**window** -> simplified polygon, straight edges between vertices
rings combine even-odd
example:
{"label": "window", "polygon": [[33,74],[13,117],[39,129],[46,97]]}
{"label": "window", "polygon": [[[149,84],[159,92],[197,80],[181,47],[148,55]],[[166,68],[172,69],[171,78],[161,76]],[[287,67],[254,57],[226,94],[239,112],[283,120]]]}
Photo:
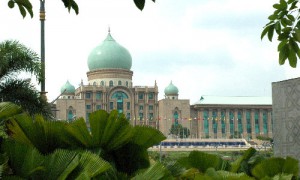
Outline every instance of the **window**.
{"label": "window", "polygon": [[130,113],[127,113],[126,116],[127,119],[130,120]]}
{"label": "window", "polygon": [[139,113],[139,117],[142,122],[143,119],[143,113]]}
{"label": "window", "polygon": [[93,82],[93,86],[96,86],[96,82]]}
{"label": "window", "polygon": [[91,98],[91,94],[93,93],[90,92],[86,92],[86,99],[90,99]]}
{"label": "window", "polygon": [[130,102],[127,102],[127,110],[130,110]]}
{"label": "window", "polygon": [[101,109],[101,105],[96,105],[96,110],[100,110]]}
{"label": "window", "polygon": [[128,81],[126,81],[126,87],[128,87]]}
{"label": "window", "polygon": [[122,83],[119,79],[118,84],[120,87],[122,84]]}
{"label": "window", "polygon": [[89,110],[91,109],[91,105],[86,105],[86,109]]}
{"label": "window", "polygon": [[97,100],[101,99],[102,93],[103,92],[97,91],[96,94],[96,100]]}
{"label": "window", "polygon": [[149,120],[153,120],[153,113],[149,113],[149,114],[148,118],[149,116]]}
{"label": "window", "polygon": [[113,87],[113,81],[111,79],[109,82],[109,87]]}
{"label": "window", "polygon": [[140,105],[139,108],[139,110],[143,110],[143,105]]}
{"label": "window", "polygon": [[149,100],[150,99],[153,99],[154,97],[154,93],[152,92],[151,91],[148,95]]}
{"label": "window", "polygon": [[101,86],[104,86],[104,81],[101,81]]}
{"label": "window", "polygon": [[153,110],[153,105],[149,105],[149,110]]}
{"label": "window", "polygon": [[144,93],[140,92],[138,94],[138,99],[144,99]]}
{"label": "window", "polygon": [[112,102],[110,102],[110,110],[113,110],[114,108],[114,103]]}

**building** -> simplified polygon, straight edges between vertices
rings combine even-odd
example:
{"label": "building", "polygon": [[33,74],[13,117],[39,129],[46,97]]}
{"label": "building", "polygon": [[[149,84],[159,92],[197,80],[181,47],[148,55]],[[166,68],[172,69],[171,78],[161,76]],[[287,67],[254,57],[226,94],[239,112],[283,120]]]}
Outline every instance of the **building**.
{"label": "building", "polygon": [[132,125],[149,125],[160,130],[168,137],[172,124],[180,124],[190,130],[190,138],[233,138],[237,137],[250,138],[254,139],[258,136],[263,136],[272,137],[272,101],[271,97],[232,97],[202,96],[200,100],[191,106],[189,99],[179,99],[179,90],[172,82],[164,89],[165,98],[158,101],[158,87],[156,81],[153,82],[153,86],[134,86],[132,81],[133,73],[131,69],[132,59],[129,51],[114,40],[109,31],[105,40],[98,46],[93,49],[88,57],[88,68],[87,77],[88,81],[85,85],[81,80],[81,84],[76,88],[67,81],[61,88],[61,95],[56,102],[56,119],[65,119],[71,121],[82,116],[88,124],[89,120],[89,114],[97,110],[102,109],[109,112],[115,109],[124,114]]}
{"label": "building", "polygon": [[172,124],[182,124],[183,127],[185,127],[189,128],[189,123],[188,121],[184,121],[184,119],[186,120],[190,118],[190,100],[186,99],[182,100],[178,98],[178,94],[179,90],[178,89],[172,82],[166,87],[164,91],[165,95],[165,99],[159,100],[159,128],[162,133],[166,136],[168,136],[171,128]]}
{"label": "building", "polygon": [[193,119],[195,126],[199,129],[192,131],[200,138],[238,138],[255,139],[257,136],[272,137],[272,97],[232,97],[210,96],[202,96],[198,102],[191,106],[191,110],[195,116]]}
{"label": "building", "polygon": [[61,88],[61,95],[59,99],[57,99],[56,106],[57,111],[56,116],[57,119],[63,119],[72,120],[78,117],[84,117],[87,123],[91,112],[101,109],[108,111],[115,109],[124,114],[130,121],[133,125],[140,124],[150,125],[156,127],[157,125],[156,121],[158,116],[158,88],[155,80],[152,86],[133,86],[132,78],[133,72],[131,71],[132,59],[129,51],[114,40],[109,31],[105,40],[98,46],[93,49],[89,55],[88,60],[88,66],[89,70],[87,73],[88,84],[84,84],[82,81],[78,88],[76,88],[67,81]]}

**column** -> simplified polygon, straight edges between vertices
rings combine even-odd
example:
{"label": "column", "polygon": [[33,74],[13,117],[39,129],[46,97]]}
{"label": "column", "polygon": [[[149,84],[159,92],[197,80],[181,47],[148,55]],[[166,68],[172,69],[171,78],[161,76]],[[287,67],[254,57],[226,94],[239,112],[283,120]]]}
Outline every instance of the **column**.
{"label": "column", "polygon": [[272,132],[273,128],[272,119],[272,112],[271,114],[272,110],[268,110],[267,115],[268,116],[267,119],[268,117],[267,121],[268,125],[267,123],[268,133],[268,137],[272,138],[273,137]]}
{"label": "column", "polygon": [[264,135],[263,126],[263,109],[259,109],[259,133],[262,137]]}
{"label": "column", "polygon": [[233,119],[234,126],[234,130],[233,134],[235,137],[236,134],[234,133],[238,132],[238,109],[234,109],[234,121]]}
{"label": "column", "polygon": [[209,130],[209,138],[214,138],[214,134],[212,124],[213,126],[212,119],[213,119],[212,116],[212,109],[209,109],[208,117],[209,119],[208,120],[208,124],[209,128],[208,126]]}
{"label": "column", "polygon": [[221,109],[217,109],[217,120],[218,118],[217,123],[217,138],[222,138],[222,126],[221,113]]}
{"label": "column", "polygon": [[228,138],[229,140],[230,136],[230,118],[229,114],[230,110],[228,109],[224,110],[226,111],[225,114],[225,128],[226,138]]}
{"label": "column", "polygon": [[251,123],[251,133],[252,139],[256,139],[255,126],[255,109],[251,109],[251,114],[250,115],[251,121],[250,119]]}
{"label": "column", "polygon": [[246,113],[246,109],[243,109],[242,114],[242,121],[243,133],[242,131],[243,135],[243,138],[246,138],[247,136],[247,124]]}
{"label": "column", "polygon": [[197,138],[200,139],[204,137],[204,126],[203,113],[203,109],[201,109],[203,108],[199,109],[197,113],[198,121],[198,129]]}

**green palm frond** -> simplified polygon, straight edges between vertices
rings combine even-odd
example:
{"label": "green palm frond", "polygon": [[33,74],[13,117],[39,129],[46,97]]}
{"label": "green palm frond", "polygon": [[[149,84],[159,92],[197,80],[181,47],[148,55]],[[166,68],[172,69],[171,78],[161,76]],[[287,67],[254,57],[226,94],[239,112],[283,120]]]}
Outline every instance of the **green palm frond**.
{"label": "green palm frond", "polygon": [[101,147],[107,151],[110,151],[116,149],[129,142],[133,135],[132,131],[132,127],[128,122],[124,115],[120,115],[116,110],[112,111],[109,115],[106,111],[102,110],[100,110],[95,112],[90,115],[90,124],[91,132],[93,140],[93,144],[96,146],[100,146]]}
{"label": "green palm frond", "polygon": [[227,161],[222,159],[220,156],[213,154],[209,154],[204,152],[196,151],[192,151],[189,155],[188,157],[184,157],[178,160],[179,163],[183,165],[186,169],[193,168],[197,168],[199,171],[204,173],[208,168],[213,168],[217,170],[224,170],[228,169],[228,163]]}
{"label": "green palm frond", "polygon": [[148,148],[160,143],[161,141],[166,139],[166,137],[161,133],[162,132],[157,130],[152,127],[146,126],[135,126],[133,130],[134,133],[133,137],[131,141],[145,148]]}
{"label": "green palm frond", "polygon": [[132,180],[142,180],[153,179],[157,180],[164,179],[169,179],[171,178],[171,174],[170,173],[161,163],[157,162],[156,162],[148,168],[147,169],[140,172],[134,177],[133,176]]}
{"label": "green palm frond", "polygon": [[13,103],[9,102],[1,102],[0,105],[0,124],[3,124],[3,120],[7,119],[7,118],[17,114],[20,114],[22,111],[21,107]]}
{"label": "green palm frond", "polygon": [[[231,164],[231,168],[230,171],[233,172],[243,172],[241,171],[245,172],[245,170],[248,175],[250,171],[248,165],[248,161],[254,156],[257,151],[253,148],[252,147],[248,149],[244,152],[244,154]],[[247,172],[248,170],[248,174]],[[244,170],[241,170],[242,169]]]}
{"label": "green palm frond", "polygon": [[51,108],[50,107],[46,100],[40,96],[40,94],[31,83],[25,80],[13,79],[7,79],[6,81],[0,82],[0,98],[1,98],[5,101],[13,102],[14,103],[22,107],[23,110],[28,112],[31,115],[38,114],[42,114],[44,117],[51,118],[52,116]]}
{"label": "green palm frond", "polygon": [[225,171],[221,170],[217,171],[213,168],[209,168],[205,173],[206,174],[197,174],[195,179],[203,179],[220,180],[253,180],[255,179],[251,177],[244,173],[235,173],[227,171]]}
{"label": "green palm frond", "polygon": [[78,171],[75,173],[79,175],[75,178],[78,179],[87,179],[84,177],[88,177],[88,179],[90,179],[100,175],[109,170],[112,168],[110,164],[101,158],[97,155],[87,151],[84,152],[80,154],[79,166],[76,170]]}
{"label": "green palm frond", "polygon": [[78,152],[74,151],[60,149],[56,149],[53,153],[48,155],[45,159],[45,161],[44,165],[46,170],[41,179],[47,179],[51,180],[52,178],[53,180],[60,179],[66,179],[71,173],[79,164],[79,157]]}
{"label": "green palm frond", "polygon": [[90,132],[89,132],[86,124],[83,118],[80,118],[75,121],[66,125],[65,127],[66,131],[62,137],[66,143],[73,147],[80,147],[89,148],[93,146],[92,142],[92,138]]}
{"label": "green palm frond", "polygon": [[64,132],[64,127],[66,124],[66,122],[60,121],[46,121],[40,116],[36,116],[34,120],[29,116],[25,114],[21,114],[12,118],[8,121],[7,126],[9,132],[12,138],[19,142],[21,142],[33,146],[39,150],[42,154],[46,154],[54,151],[54,149],[67,147],[68,144],[64,143],[60,135]]}
{"label": "green palm frond", "polygon": [[273,158],[266,159],[261,162],[254,167],[251,172],[252,172],[252,175],[257,178],[260,179],[267,177],[273,177],[277,175],[283,174],[287,175],[291,174],[295,177],[299,176],[298,175],[298,162],[297,160],[290,157],[287,157],[286,159],[279,157],[271,157]]}
{"label": "green palm frond", "polygon": [[28,72],[35,75],[36,76],[39,81],[40,79],[41,71],[41,67],[38,54],[29,48],[22,44],[17,41],[9,40],[7,40],[0,43],[0,79],[7,76],[22,72]]}
{"label": "green palm frond", "polygon": [[13,174],[23,178],[28,178],[33,176],[45,170],[42,165],[43,161],[43,156],[34,148],[27,145],[23,144],[13,141],[5,141],[3,145],[3,147],[9,158],[9,165],[12,170]]}

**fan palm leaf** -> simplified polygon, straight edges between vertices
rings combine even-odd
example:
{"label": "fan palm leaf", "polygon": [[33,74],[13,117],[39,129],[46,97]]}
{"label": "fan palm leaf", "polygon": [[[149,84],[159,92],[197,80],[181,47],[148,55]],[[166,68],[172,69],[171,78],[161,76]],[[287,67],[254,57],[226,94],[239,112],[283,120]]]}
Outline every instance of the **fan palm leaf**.
{"label": "fan palm leaf", "polygon": [[109,114],[105,111],[104,110],[100,110],[95,112],[90,115],[90,125],[93,142],[94,146],[99,146],[107,151],[115,150],[116,149],[129,142],[132,137],[133,137],[132,128],[123,114],[119,114],[117,111],[113,111]]}
{"label": "fan palm leaf", "polygon": [[213,168],[216,170],[226,170],[229,168],[229,164],[228,161],[224,160],[219,156],[214,154],[209,154],[204,152],[196,151],[192,151],[189,155],[188,157],[184,157],[179,159],[178,162],[184,166],[187,169],[191,168],[195,168],[199,170],[199,172],[205,173],[204,172],[209,168]]}
{"label": "fan palm leaf", "polygon": [[5,152],[6,152],[9,159],[9,165],[12,170],[13,174],[23,178],[28,178],[33,176],[39,173],[40,172],[45,170],[42,165],[43,161],[43,156],[34,148],[24,144],[18,143],[14,141],[5,141],[3,145],[3,148]]}
{"label": "fan palm leaf", "polygon": [[262,161],[253,168],[252,171],[251,170],[253,176],[259,179],[261,179],[267,177],[273,177],[277,175],[293,175],[295,178],[298,177],[299,168],[298,167],[298,161],[295,159],[290,157],[286,157],[286,159],[279,157],[271,157],[273,158],[266,159]]}
{"label": "fan palm leaf", "polygon": [[235,173],[227,171],[225,171],[221,170],[217,171],[213,168],[208,168],[205,173],[206,174],[196,174],[195,179],[201,179],[218,180],[254,180],[254,178],[247,175],[248,174],[242,173]]}
{"label": "fan palm leaf", "polygon": [[153,179],[157,180],[164,179],[168,179],[172,178],[171,174],[170,173],[164,166],[164,165],[158,162],[156,162],[148,168],[139,172],[138,172],[136,176],[131,179],[134,180],[138,180]]}
{"label": "fan palm leaf", "polygon": [[1,102],[0,105],[0,124],[3,124],[3,120],[7,119],[9,117],[13,116],[17,114],[20,114],[22,111],[21,107],[13,103],[9,102]]}
{"label": "fan palm leaf", "polygon": [[68,144],[65,143],[60,136],[64,131],[64,126],[68,123],[61,121],[45,121],[42,116],[35,116],[34,120],[29,116],[25,114],[21,114],[9,119],[7,126],[9,133],[16,141],[24,143],[33,146],[39,150],[43,154],[52,153],[55,149],[67,147]]}
{"label": "fan palm leaf", "polygon": [[[248,149],[244,152],[244,154],[231,164],[231,168],[230,171],[233,172],[237,173],[238,172],[244,172],[250,175],[251,173],[250,174],[251,167],[249,163],[250,159],[253,158],[257,151],[253,148],[252,147]],[[252,162],[252,164],[255,164],[255,162]]]}

